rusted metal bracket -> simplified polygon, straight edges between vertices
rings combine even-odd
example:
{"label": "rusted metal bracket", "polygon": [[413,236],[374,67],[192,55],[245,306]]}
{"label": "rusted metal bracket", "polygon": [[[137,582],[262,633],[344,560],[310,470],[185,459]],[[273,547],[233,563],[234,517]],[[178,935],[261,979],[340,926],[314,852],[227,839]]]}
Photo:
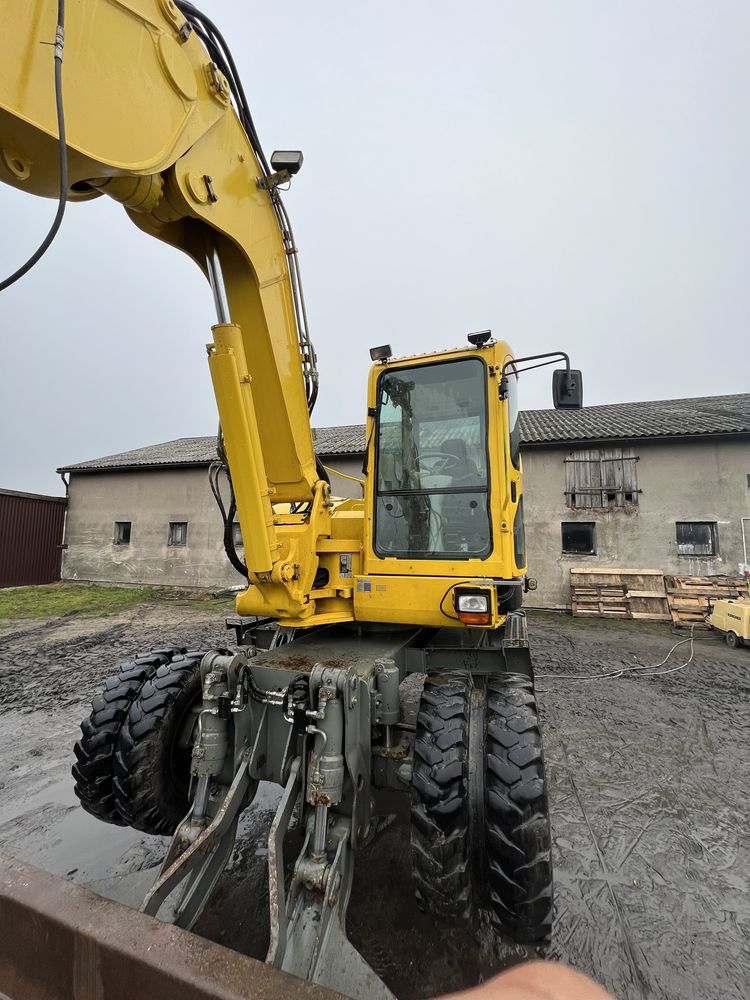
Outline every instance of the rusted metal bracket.
{"label": "rusted metal bracket", "polygon": [[284,837],[288,830],[292,814],[301,792],[300,768],[301,762],[297,757],[291,764],[289,777],[275,816],[270,829],[268,843],[269,906],[270,910],[270,934],[269,947],[266,960],[269,964],[278,965],[286,947],[287,933],[287,925],[285,879],[283,845]]}
{"label": "rusted metal bracket", "polygon": [[145,899],[142,909],[147,915],[156,916],[168,897],[185,882],[180,903],[176,909],[174,923],[181,927],[189,928],[197,920],[230,856],[235,840],[238,819],[250,781],[248,761],[244,759],[219,809],[211,822],[181,854],[177,834],[173,841],[157,880]]}
{"label": "rusted metal bracket", "polygon": [[333,861],[320,866],[320,881],[313,883],[313,865],[308,854],[310,828],[296,863],[288,898],[284,895],[282,882],[271,883],[271,890],[276,889],[279,901],[278,911],[285,910],[283,918],[277,926],[275,939],[272,923],[272,937],[267,962],[305,980],[340,990],[355,1000],[395,1000],[394,996],[347,938],[345,924],[352,883],[354,859],[350,844],[351,820],[343,816],[333,816],[328,831],[328,846],[333,852]]}

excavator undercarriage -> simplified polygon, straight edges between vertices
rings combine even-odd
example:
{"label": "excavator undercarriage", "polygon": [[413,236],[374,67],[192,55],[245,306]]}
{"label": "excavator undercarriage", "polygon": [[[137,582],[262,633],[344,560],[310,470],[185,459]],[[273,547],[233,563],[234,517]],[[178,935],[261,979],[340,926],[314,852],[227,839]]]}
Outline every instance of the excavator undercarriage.
{"label": "excavator undercarriage", "polygon": [[[268,837],[270,944],[266,961],[274,967],[361,999],[393,996],[347,939],[346,916],[356,855],[391,817],[411,817],[412,865],[419,905],[440,918],[472,929],[485,911],[498,932],[543,947],[550,934],[552,894],[547,800],[524,614],[515,611],[501,631],[333,626],[296,633],[263,621],[230,620],[240,645],[202,653],[172,649],[154,650],[126,666],[105,688],[126,700],[114,714],[96,700],[76,750],[76,790],[85,808],[112,822],[130,823],[149,833],[172,833],[170,848],[143,905],[144,912],[189,929],[199,917],[233,851],[240,813],[252,803],[259,781],[271,781],[284,788]],[[287,856],[287,835],[294,827],[303,843],[295,858]],[[425,674],[422,687],[413,674]]]}

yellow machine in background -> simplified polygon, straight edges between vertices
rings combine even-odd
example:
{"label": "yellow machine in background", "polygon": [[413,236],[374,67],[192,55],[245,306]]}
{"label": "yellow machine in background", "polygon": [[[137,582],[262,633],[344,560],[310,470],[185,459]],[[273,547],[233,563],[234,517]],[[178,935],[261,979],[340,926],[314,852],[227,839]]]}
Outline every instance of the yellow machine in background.
{"label": "yellow machine in background", "polygon": [[727,644],[732,648],[746,644],[750,646],[750,597],[742,599],[732,600],[717,600],[714,604],[711,615],[708,620],[712,628],[724,634]]}
{"label": "yellow machine in background", "polygon": [[[11,0],[4,5],[0,38],[0,179],[25,192],[59,199],[56,220],[42,247],[0,289],[18,279],[40,258],[57,230],[67,203],[109,194],[141,230],[190,255],[211,283],[217,318],[206,350],[221,425],[211,483],[222,512],[226,553],[249,583],[237,599],[237,648],[194,653],[177,646],[154,650],[124,666],[93,705],[76,747],[75,790],[85,809],[106,821],[174,837],[144,907],[189,928],[201,913],[232,850],[239,816],[263,779],[285,788],[269,841],[271,943],[267,960],[274,966],[367,1000],[392,995],[347,940],[345,919],[356,852],[374,836],[398,792],[411,808],[412,867],[419,904],[442,919],[474,928],[487,911],[498,931],[540,946],[552,933],[552,883],[547,795],[522,594],[527,588],[517,378],[525,370],[564,359],[552,382],[555,406],[582,406],[582,379],[563,352],[519,358],[489,331],[470,334],[464,347],[394,360],[389,345],[374,348],[368,387],[364,500],[336,500],[314,451],[310,416],[318,391],[317,361],[308,330],[294,235],[278,190],[301,169],[302,153],[286,150],[265,158],[231,51],[212,21],[186,0],[79,0],[55,5],[47,0]],[[284,834],[295,814],[305,839],[295,864],[284,864]],[[410,671],[427,675],[418,703],[405,704],[401,683]],[[240,518],[246,562],[239,558],[231,537],[235,510]]]}

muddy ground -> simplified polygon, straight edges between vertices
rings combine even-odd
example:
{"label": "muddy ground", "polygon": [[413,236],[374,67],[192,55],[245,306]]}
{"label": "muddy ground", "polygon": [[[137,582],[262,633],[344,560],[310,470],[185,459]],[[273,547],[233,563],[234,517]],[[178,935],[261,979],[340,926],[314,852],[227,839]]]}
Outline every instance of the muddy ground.
{"label": "muddy ground", "polygon": [[[593,975],[619,999],[666,998],[673,1000],[739,1000],[750,995],[750,842],[747,831],[750,760],[750,649],[729,650],[715,636],[695,643],[695,660],[683,670],[648,678],[632,672],[620,678],[576,680],[560,675],[588,676],[616,667],[658,663],[676,640],[666,626],[581,620],[542,614],[532,616],[531,626],[551,798],[556,894],[553,955]],[[88,702],[117,663],[137,651],[171,642],[200,648],[228,644],[221,614],[185,604],[158,602],[105,618],[68,617],[49,622],[0,623],[0,849],[69,879],[96,886],[102,879],[129,878],[161,861],[166,841],[98,823],[77,807],[69,774],[71,749]],[[478,943],[461,931],[439,927],[415,908],[409,868],[408,829],[396,823],[359,859],[349,918],[350,937],[401,1000],[430,996],[466,986],[525,956],[523,950],[506,943]],[[237,849],[197,932],[261,958],[267,946],[266,837],[277,796],[276,789],[265,785],[243,819]],[[667,665],[684,663],[690,648],[683,644]]]}

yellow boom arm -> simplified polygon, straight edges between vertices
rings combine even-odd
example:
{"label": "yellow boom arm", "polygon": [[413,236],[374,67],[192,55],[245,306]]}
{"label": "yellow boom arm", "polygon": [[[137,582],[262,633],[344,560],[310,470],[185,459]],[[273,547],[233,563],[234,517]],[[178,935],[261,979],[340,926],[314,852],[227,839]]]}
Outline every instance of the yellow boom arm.
{"label": "yellow boom arm", "polygon": [[[120,202],[138,227],[189,254],[211,279],[219,312],[209,360],[242,529],[250,581],[260,589],[255,599],[259,611],[289,617],[310,615],[314,609],[307,601],[317,566],[316,539],[309,537],[311,527],[325,521],[326,486],[318,477],[311,431],[301,353],[285,242],[267,178],[231,103],[229,84],[173,0],[80,0],[68,4],[65,29],[64,99],[71,199],[84,200],[105,192]],[[0,179],[24,191],[48,197],[58,194],[58,153],[51,46],[55,38],[55,4],[47,0],[12,0],[5,6],[0,34]],[[274,525],[273,503],[312,503],[314,510],[305,525],[283,539]]]}

